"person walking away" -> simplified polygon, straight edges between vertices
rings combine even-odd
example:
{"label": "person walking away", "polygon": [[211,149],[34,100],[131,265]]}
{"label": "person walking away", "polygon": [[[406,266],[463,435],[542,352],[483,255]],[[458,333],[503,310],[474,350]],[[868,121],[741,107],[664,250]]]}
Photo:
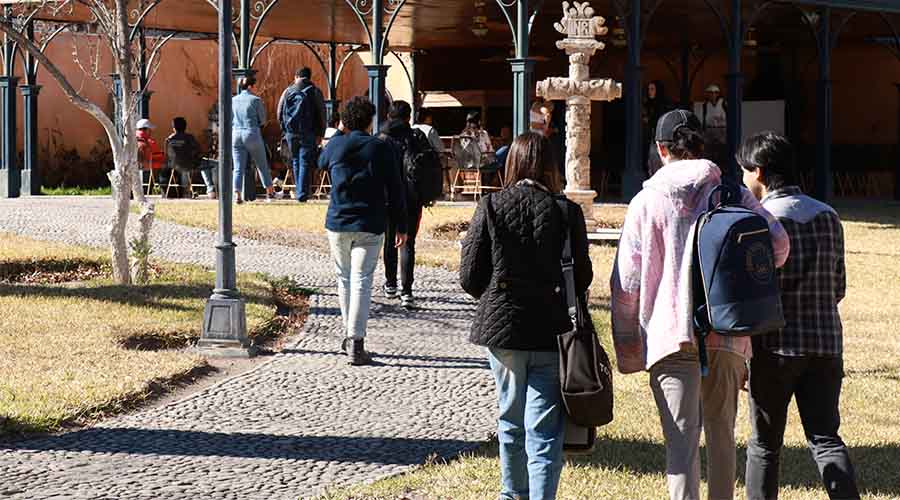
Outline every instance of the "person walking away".
{"label": "person walking away", "polygon": [[[709,193],[723,182],[721,171],[714,163],[700,159],[705,149],[699,121],[690,111],[676,110],[661,116],[656,132],[657,149],[664,166],[650,178],[629,205],[611,280],[612,331],[620,372],[629,374],[647,369],[650,373],[650,385],[658,410],[666,443],[668,492],[671,500],[699,500],[700,467],[699,442],[701,424],[704,430],[708,450],[707,472],[710,500],[733,499],[736,467],[734,428],[739,393],[746,377],[746,360],[751,354],[750,339],[737,337],[723,337],[713,333],[707,339],[709,375],[702,378],[692,319],[692,228],[699,216],[707,210]],[[741,188],[741,204],[766,218],[772,237],[776,267],[784,264],[790,249],[788,237],[780,223],[764,209],[750,191]]]}
{"label": "person walking away", "polygon": [[753,357],[750,363],[749,397],[752,435],[748,443],[746,471],[746,491],[748,500],[769,500],[778,498],[780,456],[790,400],[795,397],[805,435],[828,495],[832,499],[860,499],[854,471],[847,448],[838,433],[840,424],[839,403],[843,374],[842,325],[838,307],[846,292],[843,230],[838,215],[832,207],[807,196],[800,189],[793,148],[787,138],[767,131],[748,138],[738,152],[737,159],[742,169],[744,182],[767,210],[777,217],[786,230],[791,242],[791,254],[778,276],[786,325],[782,330],[753,338]]}
{"label": "person walking away", "polygon": [[404,185],[394,153],[388,144],[368,134],[375,112],[374,106],[365,98],[355,97],[346,104],[342,117],[346,132],[335,135],[324,149],[318,160],[318,168],[330,170],[332,187],[325,225],[338,279],[338,295],[343,323],[346,333],[342,348],[350,357],[350,365],[363,365],[372,363],[371,355],[365,351],[366,326],[369,314],[373,279],[384,235],[388,213],[396,225],[395,247],[402,247],[406,241],[407,228]]}
{"label": "person walking away", "polygon": [[341,117],[339,111],[335,110],[332,114],[328,122],[328,126],[324,132],[323,141],[326,141],[334,136],[340,129]]}
{"label": "person walking away", "polygon": [[501,474],[501,499],[554,500],[556,496],[563,463],[563,435],[566,416],[561,394],[557,336],[572,330],[561,272],[561,258],[566,231],[571,231],[575,282],[578,293],[586,291],[593,277],[583,214],[578,205],[567,200],[570,225],[566,224],[558,203],[561,181],[550,141],[539,133],[529,132],[518,137],[511,147],[507,162],[508,186],[481,199],[462,245],[460,272],[460,282],[465,291],[479,301],[468,341],[486,348],[498,395],[498,434]]}
{"label": "person walking away", "polygon": [[311,82],[312,72],[307,66],[296,71],[294,82],[283,91],[278,104],[278,120],[287,141],[291,148],[292,164],[295,186],[295,194],[298,202],[307,202],[309,189],[308,174],[315,165],[317,151],[326,133],[326,114],[323,93]]}
{"label": "person walking away", "polygon": [[162,199],[166,197],[168,181],[167,175],[169,172],[165,168],[165,156],[158,144],[152,136],[152,130],[156,128],[148,119],[140,119],[136,124],[137,153],[138,161],[141,166],[142,176],[147,184],[155,176],[157,185],[160,190]]}
{"label": "person walking away", "polygon": [[274,198],[274,188],[268,163],[265,146],[260,128],[268,121],[264,105],[261,99],[252,93],[256,81],[255,77],[240,77],[238,81],[239,93],[232,98],[232,129],[234,177],[235,202],[239,204],[243,202],[241,195],[241,188],[243,184],[243,175],[253,175],[248,170],[248,156],[253,160],[266,190],[267,202],[271,202]]}
{"label": "person walking away", "polygon": [[413,125],[412,128],[420,131],[425,134],[431,144],[433,149],[439,153],[443,153],[445,149],[439,134],[433,123],[433,115],[432,111],[426,108],[421,108],[417,114],[416,124]]}
{"label": "person walking away", "polygon": [[169,168],[173,169],[179,173],[180,186],[182,191],[182,197],[190,197],[191,183],[192,172],[199,170],[207,191],[207,196],[211,199],[216,199],[216,192],[213,169],[201,169],[201,160],[200,146],[193,135],[186,133],[187,123],[185,117],[175,117],[172,123],[173,132],[166,140],[166,156]]}

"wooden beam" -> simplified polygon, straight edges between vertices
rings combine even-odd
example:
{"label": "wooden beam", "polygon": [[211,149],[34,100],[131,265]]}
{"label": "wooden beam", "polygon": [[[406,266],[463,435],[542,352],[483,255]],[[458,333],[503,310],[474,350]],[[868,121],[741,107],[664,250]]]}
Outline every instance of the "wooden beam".
{"label": "wooden beam", "polygon": [[793,3],[850,10],[900,13],[900,3],[896,0],[791,0]]}

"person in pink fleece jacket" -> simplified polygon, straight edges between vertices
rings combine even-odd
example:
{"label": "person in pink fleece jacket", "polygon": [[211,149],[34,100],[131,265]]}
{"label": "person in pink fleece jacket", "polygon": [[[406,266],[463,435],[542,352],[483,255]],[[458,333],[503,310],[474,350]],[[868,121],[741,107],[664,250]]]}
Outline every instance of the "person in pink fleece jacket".
{"label": "person in pink fleece jacket", "polygon": [[[612,330],[619,370],[625,374],[646,370],[650,372],[650,384],[658,409],[666,441],[668,487],[671,500],[699,500],[699,440],[701,425],[705,431],[708,453],[709,500],[733,499],[735,478],[735,452],[734,429],[738,397],[747,375],[746,361],[752,356],[749,338],[726,338],[712,333],[707,340],[710,375],[702,378],[692,320],[691,242],[694,223],[707,208],[708,195],[722,182],[722,173],[716,165],[700,158],[703,154],[703,140],[699,120],[689,111],[675,110],[660,118],[656,136],[657,148],[664,165],[644,186],[629,205],[611,278]],[[743,205],[765,217],[769,222],[777,267],[783,266],[789,252],[789,239],[784,229],[747,189],[742,189]]]}

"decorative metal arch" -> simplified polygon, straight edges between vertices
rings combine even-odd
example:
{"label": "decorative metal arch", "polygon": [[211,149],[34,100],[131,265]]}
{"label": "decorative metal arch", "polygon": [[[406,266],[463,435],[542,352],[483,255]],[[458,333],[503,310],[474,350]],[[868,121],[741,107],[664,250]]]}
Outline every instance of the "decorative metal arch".
{"label": "decorative metal arch", "polygon": [[340,81],[344,70],[346,65],[349,61],[352,56],[364,50],[368,50],[368,46],[364,45],[358,45],[350,48],[347,53],[342,59],[337,71],[335,78],[335,87],[339,87]]}
{"label": "decorative metal arch", "polygon": [[[36,85],[38,72],[41,64],[29,54],[24,54],[20,51],[23,61],[24,72],[27,85]],[[57,27],[47,35],[43,37],[39,46],[41,52],[44,52],[51,42],[61,33],[69,29],[73,25],[70,23],[64,23]],[[33,32],[31,32],[31,37],[33,40]]]}
{"label": "decorative metal arch", "polygon": [[[405,4],[407,0],[345,0],[345,2],[351,9],[364,29],[369,40],[369,46],[374,48],[376,47],[381,49],[379,55],[373,55],[373,63],[380,64],[388,46],[383,42],[388,40],[389,36],[398,14],[401,9]],[[376,33],[374,27],[371,29],[366,19],[369,15],[374,17],[375,6],[376,2],[383,2],[383,13],[389,16],[387,25],[384,28],[381,33]],[[373,25],[381,25],[380,20],[377,21],[373,18]]]}
{"label": "decorative metal arch", "polygon": [[[520,0],[496,0],[496,1],[510,28],[512,35],[514,49],[518,55],[523,48],[520,45],[520,39],[517,28],[517,22],[514,21],[513,17],[515,13],[512,11],[517,5]],[[544,0],[536,0],[533,10],[528,19],[527,28],[527,32],[525,35],[525,40],[529,40],[534,21],[544,4]]]}
{"label": "decorative metal arch", "polygon": [[388,52],[393,55],[399,61],[400,65],[404,72],[407,78],[411,91],[412,100],[415,101],[415,94],[414,82],[413,77],[408,67],[401,57],[400,54],[395,51]]}

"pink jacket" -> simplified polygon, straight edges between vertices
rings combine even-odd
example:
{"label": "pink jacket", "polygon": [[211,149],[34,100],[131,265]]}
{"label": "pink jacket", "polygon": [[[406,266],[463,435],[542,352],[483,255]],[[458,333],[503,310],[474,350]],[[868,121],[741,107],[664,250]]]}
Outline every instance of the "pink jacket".
{"label": "pink jacket", "polygon": [[[695,343],[692,322],[692,284],[690,268],[692,256],[687,242],[693,239],[693,224],[707,208],[708,195],[721,181],[720,168],[705,159],[670,163],[644,183],[644,188],[632,201],[629,206],[611,279],[612,328],[619,369],[622,373],[631,373],[647,369],[664,358],[680,350],[682,345]],[[780,224],[747,189],[743,189],[743,205],[764,216],[769,222],[773,242],[776,266],[781,267],[787,259],[790,247],[788,236]],[[752,355],[749,338],[728,338],[713,334],[707,340],[707,348],[733,351],[748,358]]]}

